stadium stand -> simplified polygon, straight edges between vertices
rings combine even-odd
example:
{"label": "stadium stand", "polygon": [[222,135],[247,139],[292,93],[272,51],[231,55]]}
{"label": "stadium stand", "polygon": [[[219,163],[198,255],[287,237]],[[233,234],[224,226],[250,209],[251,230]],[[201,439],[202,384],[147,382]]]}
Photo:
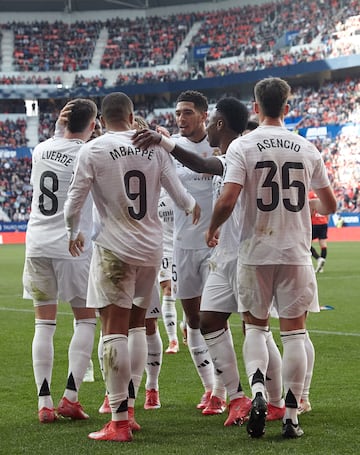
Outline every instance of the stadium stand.
{"label": "stadium stand", "polygon": [[[28,185],[30,163],[21,160],[29,159],[29,147],[51,136],[58,112],[70,97],[89,96],[100,105],[101,97],[113,90],[123,90],[133,97],[138,114],[146,118],[151,127],[164,126],[171,132],[177,131],[173,108],[177,93],[188,88],[204,91],[211,103],[223,95],[234,95],[251,105],[252,88],[255,81],[267,75],[278,75],[287,79],[293,87],[291,111],[287,119],[289,127],[315,141],[320,150],[337,193],[339,210],[359,211],[359,195],[360,175],[358,150],[360,115],[359,110],[360,18],[358,2],[354,0],[304,0],[301,4],[287,0],[276,2],[253,2],[229,0],[220,4],[198,3],[177,6],[172,2],[166,9],[101,11],[64,14],[29,13],[25,15],[4,13],[0,19],[0,115],[1,203],[0,217],[13,221],[26,219],[28,207],[23,200],[30,196]],[[9,172],[16,172],[16,198],[7,185]]]}

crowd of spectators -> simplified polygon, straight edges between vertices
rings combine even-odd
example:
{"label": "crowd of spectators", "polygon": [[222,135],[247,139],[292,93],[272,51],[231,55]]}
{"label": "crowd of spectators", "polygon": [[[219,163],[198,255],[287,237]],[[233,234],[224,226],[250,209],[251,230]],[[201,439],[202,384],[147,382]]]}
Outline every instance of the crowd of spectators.
{"label": "crowd of spectators", "polygon": [[327,138],[321,140],[317,139],[317,146],[321,152],[324,161],[327,168],[329,177],[337,199],[338,207],[338,212],[360,212],[360,136],[351,131],[345,132],[337,136],[334,141]]}
{"label": "crowd of spectators", "polygon": [[105,77],[97,75],[95,76],[87,77],[83,75],[79,74],[80,75],[76,74],[74,82],[73,87],[77,87],[94,88],[100,89],[104,87],[106,83],[107,79]]}
{"label": "crowd of spectators", "polygon": [[6,26],[14,31],[14,70],[19,71],[78,71],[88,69],[102,25],[101,21],[78,21],[73,24],[66,24],[61,21],[57,21],[53,23],[46,21],[40,21],[31,23],[19,22],[14,22]]}
{"label": "crowd of spectators", "polygon": [[17,120],[6,119],[2,121],[0,119],[0,147],[21,147],[27,145],[26,132],[26,128],[27,124],[26,119],[22,118],[18,118]]}
{"label": "crowd of spectators", "polygon": [[116,18],[109,20],[105,23],[109,34],[107,44],[100,65],[101,69],[137,68],[142,67],[148,67],[160,65],[168,65],[170,61],[179,47],[196,18],[196,14],[187,14],[185,15],[175,15],[164,17],[155,17],[131,19]]}
{"label": "crowd of spectators", "polygon": [[307,127],[316,127],[321,125],[338,124],[344,125],[349,122],[360,124],[360,77],[353,79],[347,79],[340,81],[332,81],[324,84],[316,89],[308,87],[297,87],[292,91],[291,110],[287,116],[301,119],[296,128]]}
{"label": "crowd of spectators", "polygon": [[[17,71],[79,71],[88,69],[100,31],[104,26],[108,32],[108,39],[100,65],[100,69],[121,69],[153,67],[159,65],[168,65],[190,29],[195,22],[201,22],[201,27],[192,39],[188,52],[189,57],[196,48],[207,48],[206,60],[208,64],[206,77],[291,64],[332,56],[345,55],[354,52],[355,45],[349,37],[347,30],[350,27],[358,27],[358,20],[347,25],[350,17],[356,17],[359,13],[356,0],[333,0],[326,2],[319,0],[305,0],[300,3],[285,0],[281,2],[271,2],[260,5],[250,5],[219,11],[171,15],[159,17],[154,16],[134,19],[117,17],[103,21],[79,21],[72,24],[65,24],[59,20],[53,23],[42,21],[30,23],[14,22],[3,26],[14,30],[14,66]],[[212,63],[228,57],[237,57],[239,61],[226,65]],[[316,37],[319,46],[313,51],[309,50],[309,46]],[[301,51],[291,52],[288,48],[300,45],[305,46]],[[180,71],[176,79],[185,79],[189,76]],[[159,80],[156,75],[152,81]],[[136,84],[136,75],[133,80]]]}
{"label": "crowd of spectators", "polygon": [[31,162],[31,158],[8,158],[4,159],[0,159],[0,221],[28,221],[30,212],[32,195],[32,187],[30,184]]}

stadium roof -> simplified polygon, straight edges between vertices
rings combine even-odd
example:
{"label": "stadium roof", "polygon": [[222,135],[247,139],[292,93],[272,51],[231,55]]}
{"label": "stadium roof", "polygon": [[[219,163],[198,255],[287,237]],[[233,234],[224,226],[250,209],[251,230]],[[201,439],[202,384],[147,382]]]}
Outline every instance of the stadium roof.
{"label": "stadium roof", "polygon": [[[41,11],[45,12],[50,11],[56,11],[61,12],[66,11],[70,12],[118,9],[134,9],[153,8],[178,5],[181,4],[193,4],[195,0],[10,0],[0,0],[0,12],[18,12]],[[205,0],[197,0],[197,3],[203,3]],[[215,3],[222,0],[213,0]]]}

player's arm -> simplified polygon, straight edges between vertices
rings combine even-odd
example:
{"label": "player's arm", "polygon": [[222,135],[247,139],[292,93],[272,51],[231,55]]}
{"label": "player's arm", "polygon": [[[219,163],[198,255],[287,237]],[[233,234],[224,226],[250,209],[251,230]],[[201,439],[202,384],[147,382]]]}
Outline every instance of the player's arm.
{"label": "player's arm", "polygon": [[192,214],[193,224],[197,224],[200,218],[201,212],[200,208],[196,201],[190,193],[185,189],[175,171],[170,159],[167,155],[164,155],[163,167],[160,181],[162,186],[168,193],[171,198],[177,206],[185,211],[187,215]]}
{"label": "player's arm", "polygon": [[86,164],[81,158],[84,158],[85,154],[81,154],[81,149],[79,153],[78,160],[64,206],[64,214],[66,230],[69,240],[69,251],[72,256],[78,256],[82,251],[84,244],[84,240],[81,235],[80,228],[81,212],[92,185],[92,180],[91,173],[87,171]]}
{"label": "player's arm", "polygon": [[225,183],[221,193],[215,205],[209,227],[207,231],[205,236],[207,245],[210,247],[214,247],[217,245],[219,237],[219,229],[222,224],[228,219],[232,212],[235,206],[237,200],[241,192],[242,186],[236,183]]}
{"label": "player's arm", "polygon": [[54,137],[60,138],[58,137],[64,137],[65,129],[67,125],[70,113],[72,112],[72,108],[75,102],[76,101],[72,100],[67,103],[62,109],[59,114],[59,116],[56,122],[55,127]]}
{"label": "player's arm", "polygon": [[181,164],[195,172],[202,173],[206,173],[212,175],[223,175],[223,166],[221,161],[215,157],[203,157],[193,152],[189,151],[178,145],[171,139],[155,131],[146,129],[147,130],[141,130],[136,132],[132,139],[134,144],[139,147],[145,149],[153,145],[160,145],[168,152],[172,154]]}
{"label": "player's arm", "polygon": [[336,212],[337,203],[332,187],[328,186],[320,189],[316,189],[316,193],[318,197],[317,199],[312,199],[309,201],[310,209],[315,211],[322,215],[328,215]]}

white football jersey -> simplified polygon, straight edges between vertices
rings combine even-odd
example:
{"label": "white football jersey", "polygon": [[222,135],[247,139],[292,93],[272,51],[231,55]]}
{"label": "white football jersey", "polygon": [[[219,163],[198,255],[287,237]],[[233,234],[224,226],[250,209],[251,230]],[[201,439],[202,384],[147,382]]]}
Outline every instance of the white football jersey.
{"label": "white football jersey", "polygon": [[327,187],[329,183],[326,170],[321,155],[314,145],[300,135],[290,132],[284,127],[261,126],[252,132],[235,140],[231,143],[227,152],[227,170],[224,182],[233,182],[243,186],[240,196],[241,205],[239,262],[251,265],[278,264],[311,265],[310,247],[311,243],[311,217],[307,197],[309,190]]}
{"label": "white football jersey", "polygon": [[[183,185],[196,200],[201,209],[201,216],[198,224],[194,226],[190,217],[183,212],[174,207],[174,244],[184,249],[196,249],[207,248],[205,240],[205,233],[209,226],[212,212],[212,175],[196,173],[184,166],[175,159],[176,167],[176,171]],[[214,150],[209,144],[206,138],[197,144],[185,137],[176,135],[171,138],[180,146],[187,150],[197,153],[204,157],[209,157],[213,155]]]}
{"label": "white football jersey", "polygon": [[[35,147],[32,157],[32,165],[31,182],[33,186],[33,194],[30,218],[28,223],[26,235],[26,257],[41,257],[71,259],[72,257],[68,250],[68,239],[64,219],[64,206],[77,154],[84,142],[78,139],[67,139],[59,137],[46,140]],[[91,229],[91,201],[89,200],[84,208],[84,222],[81,226],[81,230],[89,241],[88,233]],[[92,242],[88,241],[85,246],[85,250],[91,247]]]}
{"label": "white football jersey", "polygon": [[162,187],[158,206],[158,211],[159,217],[161,221],[163,229],[163,256],[167,258],[172,258],[173,254],[173,243],[174,209],[174,204],[172,200],[166,191]]}
{"label": "white football jersey", "polygon": [[159,146],[154,146],[146,150],[141,149],[133,145],[132,140],[135,130],[121,132],[108,132],[84,145],[80,150],[73,180],[65,207],[65,214],[69,236],[77,233],[81,207],[90,189],[101,220],[100,230],[95,242],[104,248],[111,250],[117,257],[130,264],[143,266],[160,264],[162,256],[162,228],[158,213],[158,205],[161,187],[163,186],[177,205],[183,210],[192,210],[195,203],[194,199],[182,186],[177,176],[169,154]]}

